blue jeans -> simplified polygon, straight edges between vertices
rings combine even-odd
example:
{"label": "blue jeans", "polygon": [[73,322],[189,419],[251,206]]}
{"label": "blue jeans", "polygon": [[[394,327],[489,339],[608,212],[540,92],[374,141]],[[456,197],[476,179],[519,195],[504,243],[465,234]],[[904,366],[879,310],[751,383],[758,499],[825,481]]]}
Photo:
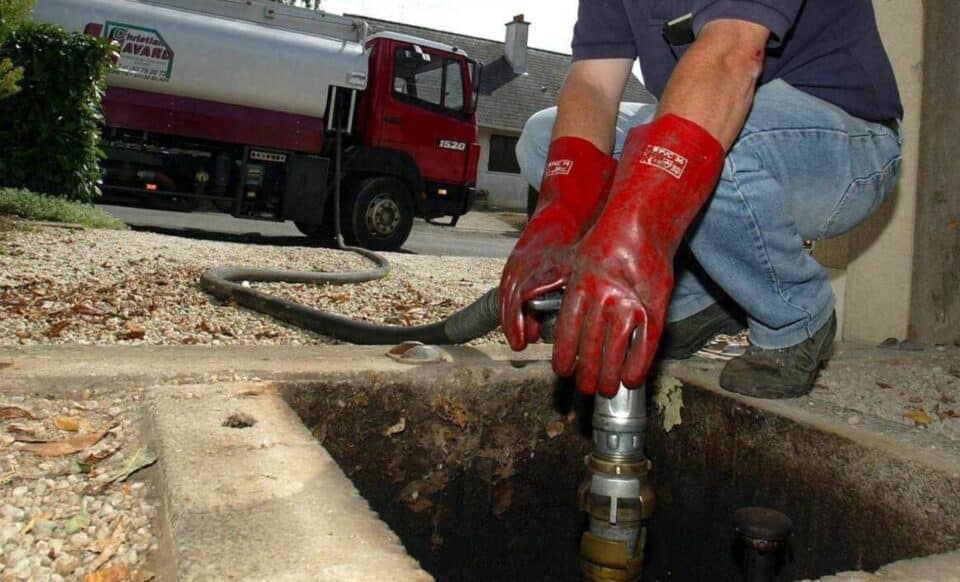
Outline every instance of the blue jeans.
{"label": "blue jeans", "polygon": [[[685,235],[685,244],[694,258],[700,267],[700,271],[678,263],[667,322],[674,322],[688,317],[714,304],[716,290],[705,277],[742,307],[748,319],[751,343],[769,349],[793,346],[813,336],[829,319],[836,304],[825,269],[804,249],[804,241],[833,237],[850,230],[873,213],[894,188],[901,159],[899,134],[884,125],[855,118],[837,107],[777,80],[760,87],[742,132],[728,154],[716,191]],[[528,121],[517,146],[517,155],[525,179],[539,187],[556,112],[554,108],[538,112]],[[614,156],[619,157],[628,130],[653,119],[656,105],[622,103],[618,115]]]}

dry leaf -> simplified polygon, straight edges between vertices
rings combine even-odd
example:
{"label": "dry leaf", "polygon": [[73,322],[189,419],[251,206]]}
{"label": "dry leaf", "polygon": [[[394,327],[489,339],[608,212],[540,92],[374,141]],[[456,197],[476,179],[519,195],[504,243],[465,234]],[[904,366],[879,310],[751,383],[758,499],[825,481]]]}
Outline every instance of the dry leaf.
{"label": "dry leaf", "polygon": [[953,409],[947,410],[941,410],[939,404],[936,404],[933,410],[940,420],[942,421],[949,418],[960,418],[960,416]]}
{"label": "dry leaf", "polygon": [[78,432],[80,428],[80,419],[73,417],[58,416],[53,419],[53,423],[55,427],[61,430],[69,432]]}
{"label": "dry leaf", "polygon": [[0,369],[3,369],[8,368],[13,366],[14,362],[9,360],[5,361],[0,361]]}
{"label": "dry leaf", "polygon": [[0,407],[0,422],[11,419],[18,418],[22,418],[30,420],[34,420],[36,417],[25,409],[14,406],[8,406],[6,407]]}
{"label": "dry leaf", "polygon": [[118,521],[116,527],[110,536],[96,541],[88,549],[89,551],[100,554],[94,562],[88,567],[95,571],[100,568],[116,554],[124,538],[124,520],[122,516]]}
{"label": "dry leaf", "polygon": [[81,315],[96,316],[102,316],[103,312],[93,307],[86,304],[77,304],[73,306],[73,312]]}
{"label": "dry leaf", "polygon": [[916,426],[926,426],[932,423],[934,419],[921,409],[912,409],[903,414],[904,417],[914,422]]}
{"label": "dry leaf", "polygon": [[79,435],[69,439],[39,443],[33,443],[25,445],[20,449],[42,456],[50,457],[70,455],[84,450],[99,442],[108,431],[106,429],[89,434]]}
{"label": "dry leaf", "polygon": [[103,461],[111,457],[122,448],[122,444],[117,443],[113,446],[107,447],[95,452],[89,452],[81,456],[79,463],[79,467],[83,473],[91,473],[96,466]]}
{"label": "dry leaf", "polygon": [[497,480],[505,480],[510,478],[515,474],[514,461],[513,457],[511,455],[505,462],[501,461],[493,472]]}
{"label": "dry leaf", "polygon": [[132,322],[127,322],[125,332],[118,334],[119,339],[137,340],[145,338],[146,329],[141,326]]}
{"label": "dry leaf", "polygon": [[420,513],[428,509],[434,505],[429,498],[423,496],[419,496],[414,499],[407,502],[408,508],[415,513]]}
{"label": "dry leaf", "polygon": [[949,228],[956,231],[960,230],[960,219],[955,218],[951,218],[949,222]]}
{"label": "dry leaf", "polygon": [[460,403],[449,399],[444,396],[439,396],[433,403],[433,408],[436,414],[442,418],[452,423],[462,430],[469,424],[469,416],[464,406]]}
{"label": "dry leaf", "polygon": [[563,434],[566,424],[561,420],[557,420],[550,423],[547,428],[546,431],[547,436],[551,439],[553,439]]}
{"label": "dry leaf", "polygon": [[131,574],[128,567],[123,564],[115,564],[115,565],[86,574],[82,580],[84,582],[123,582],[131,579]]}
{"label": "dry leaf", "polygon": [[499,517],[505,513],[512,504],[513,498],[513,483],[512,479],[507,479],[494,484],[493,494],[492,513],[495,517]]}
{"label": "dry leaf", "polygon": [[65,531],[69,536],[79,531],[84,530],[90,526],[91,522],[91,518],[86,507],[86,500],[82,501],[81,510],[64,524]]}
{"label": "dry leaf", "polygon": [[69,327],[73,323],[69,320],[62,320],[58,322],[53,324],[45,333],[46,336],[52,338],[60,337],[64,330]]}
{"label": "dry leaf", "polygon": [[0,473],[0,486],[4,486],[11,482],[20,476],[16,471],[8,471],[4,473]]}
{"label": "dry leaf", "polygon": [[406,421],[404,417],[401,417],[397,423],[391,426],[384,430],[383,435],[389,437],[401,433],[405,430],[406,426]]}
{"label": "dry leaf", "polygon": [[15,440],[18,442],[34,443],[47,442],[46,432],[43,426],[37,425],[32,426],[19,424],[12,424],[7,427],[7,432],[14,436]]}
{"label": "dry leaf", "polygon": [[31,519],[25,527],[21,530],[21,534],[25,535],[30,533],[38,521],[49,520],[53,518],[53,513],[45,512]]}
{"label": "dry leaf", "polygon": [[124,466],[108,479],[101,483],[92,483],[83,490],[84,495],[95,495],[102,492],[113,483],[126,481],[131,476],[140,470],[153,464],[158,460],[158,456],[147,447],[145,446],[139,448],[124,464]]}

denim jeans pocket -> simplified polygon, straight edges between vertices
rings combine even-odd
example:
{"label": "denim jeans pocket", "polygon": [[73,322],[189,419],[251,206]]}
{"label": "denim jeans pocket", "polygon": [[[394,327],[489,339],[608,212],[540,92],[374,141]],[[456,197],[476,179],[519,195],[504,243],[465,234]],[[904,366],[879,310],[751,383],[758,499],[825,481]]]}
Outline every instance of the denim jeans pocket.
{"label": "denim jeans pocket", "polygon": [[818,234],[817,239],[831,238],[845,233],[857,226],[873,214],[895,188],[901,160],[899,156],[889,162],[879,171],[866,177],[858,179],[851,183],[834,210],[826,221]]}

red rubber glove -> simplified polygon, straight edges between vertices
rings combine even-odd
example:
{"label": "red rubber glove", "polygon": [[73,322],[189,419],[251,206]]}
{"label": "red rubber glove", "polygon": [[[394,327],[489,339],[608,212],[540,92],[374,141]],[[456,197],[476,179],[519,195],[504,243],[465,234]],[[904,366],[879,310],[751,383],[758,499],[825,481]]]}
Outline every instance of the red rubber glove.
{"label": "red rubber glove", "polygon": [[565,377],[576,371],[578,389],[589,395],[597,391],[608,398],[616,394],[621,381],[630,388],[641,385],[656,352],[673,284],[672,260],[683,235],[714,188],[722,167],[725,152],[719,142],[699,125],[674,115],[667,115],[649,124],[630,130],[607,201],[594,225],[584,236],[577,249],[558,320],[553,357],[554,371]]}
{"label": "red rubber glove", "polygon": [[570,274],[573,246],[586,230],[594,217],[601,200],[606,196],[616,167],[616,160],[602,152],[588,141],[573,137],[564,137],[554,140],[550,147],[536,210],[521,235],[506,264],[501,278],[499,298],[502,328],[511,347],[518,351],[540,338],[539,324],[532,314],[525,314],[524,305],[529,301],[563,286]]}

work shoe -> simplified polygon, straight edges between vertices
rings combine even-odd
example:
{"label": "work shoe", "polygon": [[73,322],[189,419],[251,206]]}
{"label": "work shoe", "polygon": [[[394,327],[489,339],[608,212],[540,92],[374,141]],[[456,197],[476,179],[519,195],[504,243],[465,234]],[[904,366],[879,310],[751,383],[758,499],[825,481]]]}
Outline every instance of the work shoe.
{"label": "work shoe", "polygon": [[692,356],[718,334],[735,335],[744,329],[744,325],[730,314],[726,307],[715,303],[705,309],[691,316],[679,321],[667,324],[661,337],[658,357],[672,359],[686,359]]}
{"label": "work shoe", "polygon": [[835,312],[826,324],[812,337],[796,345],[781,349],[764,349],[751,345],[744,355],[729,361],[725,366],[720,376],[720,386],[727,390],[752,397],[773,399],[794,398],[805,395],[811,391],[818,372],[822,365],[830,356],[836,331],[837,322]]}

